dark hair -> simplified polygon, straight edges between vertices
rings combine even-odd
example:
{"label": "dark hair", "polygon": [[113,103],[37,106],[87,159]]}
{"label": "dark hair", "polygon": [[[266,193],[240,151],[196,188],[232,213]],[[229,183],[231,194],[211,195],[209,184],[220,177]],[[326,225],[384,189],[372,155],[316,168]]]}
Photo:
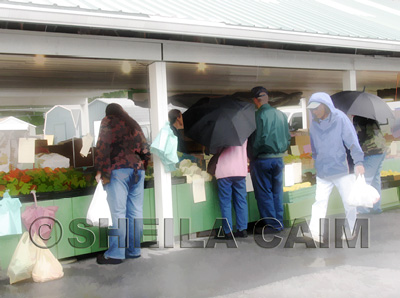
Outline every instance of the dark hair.
{"label": "dark hair", "polygon": [[110,103],[112,104],[108,104],[105,111],[107,117],[108,116],[112,115],[119,116],[120,116],[126,113],[126,112],[122,107],[122,106],[116,103]]}
{"label": "dark hair", "polygon": [[377,121],[373,119],[368,118],[356,115],[354,115],[353,120],[353,124],[356,125],[364,126],[369,125],[376,125],[380,130],[380,126],[378,122],[379,121]]}
{"label": "dark hair", "polygon": [[254,98],[258,98],[260,93],[263,92],[265,92],[268,96],[268,92],[267,89],[261,86],[256,86],[258,87],[255,87],[251,89],[251,93]]}
{"label": "dark hair", "polygon": [[131,133],[135,133],[135,131],[141,132],[144,138],[144,136],[142,130],[138,123],[132,118],[129,115],[122,107],[121,105],[114,103],[112,103],[107,105],[105,113],[106,113],[106,116],[111,116],[111,115],[115,116],[124,121],[131,130]]}
{"label": "dark hair", "polygon": [[178,117],[182,114],[180,110],[176,109],[172,109],[174,110],[170,110],[168,114],[169,121],[172,126],[176,121]]}

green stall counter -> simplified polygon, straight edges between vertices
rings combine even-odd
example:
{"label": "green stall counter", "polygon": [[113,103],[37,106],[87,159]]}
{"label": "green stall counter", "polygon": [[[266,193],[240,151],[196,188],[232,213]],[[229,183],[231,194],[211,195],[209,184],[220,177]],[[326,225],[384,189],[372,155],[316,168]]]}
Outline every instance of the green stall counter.
{"label": "green stall counter", "polygon": [[[61,259],[105,250],[106,248],[100,246],[99,239],[99,227],[89,227],[83,224],[77,225],[81,228],[91,231],[82,236],[76,234],[81,234],[81,229],[77,229],[74,225],[70,231],[70,225],[73,220],[80,219],[85,219],[92,197],[92,195],[77,196],[69,197],[67,192],[65,197],[52,200],[38,200],[38,206],[57,206],[59,207],[55,217],[56,222],[53,227],[53,229],[47,244],[55,257]],[[21,234],[0,237],[0,270],[6,271],[15,249],[19,241]],[[145,189],[144,194],[144,205],[143,212],[145,218],[155,218],[154,197],[154,189]],[[26,207],[34,203],[22,203],[21,214],[25,211]],[[154,236],[147,239],[145,235],[143,241],[153,240]],[[93,235],[93,239],[84,236],[89,234]],[[27,231],[22,224],[22,232]],[[75,241],[82,243],[81,248]]]}
{"label": "green stall counter", "polygon": [[[70,232],[69,225],[72,220],[85,217],[93,195],[74,196],[69,198],[67,194],[66,197],[52,200],[38,201],[39,206],[46,206],[55,205],[60,207],[55,217],[61,225],[53,227],[52,239],[60,239],[59,243],[50,249],[57,258],[61,259],[106,250],[99,245],[99,227],[86,227],[87,230],[92,231],[95,236],[92,245],[81,248],[72,246],[70,242],[72,238],[85,243],[85,237],[74,235],[74,229]],[[194,203],[192,184],[178,184],[172,185],[172,191],[174,235],[179,237],[180,231],[180,219],[190,218],[190,233],[206,231],[213,229],[216,219],[221,217],[216,181],[205,182],[206,201]],[[301,195],[298,200],[292,196],[289,203],[284,203],[284,227],[290,227],[296,219],[309,219],[311,214],[311,207],[315,199],[315,186],[303,190],[297,194]],[[144,201],[143,212],[145,221],[143,242],[156,241],[157,237],[154,232],[158,227],[151,222],[155,219],[155,201],[153,188],[146,188],[144,192]],[[0,266],[2,270],[6,270],[21,235],[0,236]],[[382,189],[382,209],[387,209],[399,207],[399,194],[398,187]],[[344,213],[343,206],[338,192],[334,189],[329,202],[327,214],[331,215]],[[256,200],[253,192],[247,193],[249,222],[255,222],[260,219]],[[25,210],[26,206],[33,204],[24,202],[21,211]]]}

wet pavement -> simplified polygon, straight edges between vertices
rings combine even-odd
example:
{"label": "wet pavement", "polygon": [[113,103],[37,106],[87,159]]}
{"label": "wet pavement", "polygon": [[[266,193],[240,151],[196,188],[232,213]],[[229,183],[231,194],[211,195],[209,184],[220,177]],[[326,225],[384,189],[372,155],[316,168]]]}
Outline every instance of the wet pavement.
{"label": "wet pavement", "polygon": [[[359,288],[365,286],[374,297],[391,297],[392,292],[396,290],[371,279],[351,272],[370,272],[370,276],[383,270],[392,277],[400,276],[400,231],[398,227],[400,209],[392,209],[378,215],[366,215],[361,217],[369,219],[369,232],[370,236],[368,248],[360,248],[360,238],[354,249],[346,246],[337,249],[332,235],[329,248],[307,248],[304,243],[296,243],[293,248],[284,248],[290,230],[286,229],[280,235],[283,241],[276,248],[265,248],[258,246],[252,234],[246,239],[237,239],[237,248],[229,248],[223,243],[216,244],[214,248],[180,248],[178,241],[173,249],[142,248],[142,258],[126,260],[121,265],[97,265],[94,254],[70,263],[70,260],[62,261],[65,276],[59,280],[43,283],[36,283],[30,280],[10,285],[5,271],[0,271],[0,297],[182,297],[213,297],[217,296],[236,297],[268,297],[267,289],[276,290],[282,288],[281,297],[316,297],[290,287],[294,280],[320,273],[324,280],[349,275],[354,279],[352,284]],[[356,287],[353,293],[332,292],[326,297],[359,297]],[[314,289],[323,287],[322,283],[315,281]],[[330,218],[332,224],[335,218],[340,218],[344,215],[337,215]],[[192,240],[203,240],[206,244],[208,237],[194,239]],[[309,283],[313,282],[313,278],[307,278]]]}

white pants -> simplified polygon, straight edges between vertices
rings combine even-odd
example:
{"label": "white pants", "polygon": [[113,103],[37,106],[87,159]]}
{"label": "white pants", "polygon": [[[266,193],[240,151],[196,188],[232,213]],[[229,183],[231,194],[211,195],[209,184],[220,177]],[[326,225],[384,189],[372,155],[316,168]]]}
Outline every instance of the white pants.
{"label": "white pants", "polygon": [[349,175],[328,177],[328,178],[317,178],[316,183],[317,181],[315,202],[312,206],[312,211],[310,223],[310,231],[313,236],[320,235],[320,218],[325,218],[327,210],[329,198],[331,193],[334,185],[338,190],[340,195],[344,206],[346,219],[351,232],[353,231],[356,219],[357,212],[356,207],[347,205],[348,194],[350,194],[351,188],[355,181],[355,177],[354,173]]}

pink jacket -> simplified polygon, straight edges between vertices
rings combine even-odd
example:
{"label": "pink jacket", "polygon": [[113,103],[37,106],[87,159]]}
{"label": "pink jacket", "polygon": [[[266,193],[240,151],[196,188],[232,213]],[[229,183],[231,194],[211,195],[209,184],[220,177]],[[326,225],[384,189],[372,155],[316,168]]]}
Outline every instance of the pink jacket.
{"label": "pink jacket", "polygon": [[247,139],[242,146],[233,146],[225,148],[218,158],[218,162],[216,166],[215,177],[218,179],[230,177],[245,177],[248,171],[247,160],[247,149],[246,151],[247,143]]}

